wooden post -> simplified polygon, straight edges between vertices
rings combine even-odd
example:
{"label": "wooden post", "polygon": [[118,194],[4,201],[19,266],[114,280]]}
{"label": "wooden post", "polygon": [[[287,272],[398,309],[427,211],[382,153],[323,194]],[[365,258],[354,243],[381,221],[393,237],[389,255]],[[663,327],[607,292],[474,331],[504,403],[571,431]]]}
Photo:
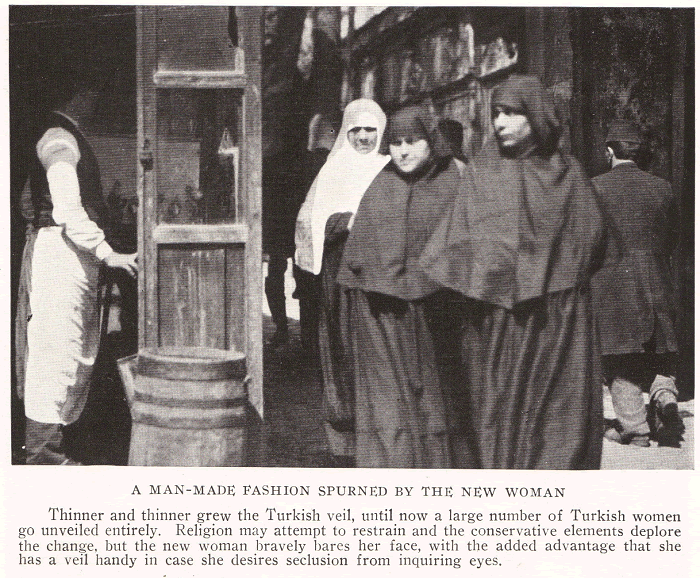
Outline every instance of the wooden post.
{"label": "wooden post", "polygon": [[151,228],[143,225],[147,222],[153,222],[153,201],[146,191],[155,190],[156,185],[152,162],[155,143],[155,92],[150,89],[145,77],[148,71],[154,68],[153,55],[147,45],[155,41],[155,20],[143,11],[137,8],[136,13],[137,37],[137,126],[143,128],[137,131],[137,193],[139,201],[138,212],[138,256],[140,264],[138,278],[139,337],[138,342],[139,350],[153,341],[153,320],[147,314],[149,304],[155,301],[155,285],[146,273],[146,268],[142,265],[153,258],[150,239]]}
{"label": "wooden post", "polygon": [[594,148],[593,130],[590,110],[593,93],[590,81],[590,67],[587,63],[587,48],[586,35],[588,31],[587,26],[587,18],[585,9],[571,8],[570,13],[573,57],[572,62],[572,79],[573,87],[571,107],[571,143],[573,155],[583,164],[590,176],[593,168]]}
{"label": "wooden post", "polygon": [[246,57],[245,65],[248,82],[244,99],[244,124],[247,143],[245,163],[246,195],[246,220],[248,224],[248,243],[245,267],[246,282],[248,286],[246,304],[248,370],[251,378],[249,385],[249,399],[258,412],[263,416],[263,368],[262,347],[263,341],[261,312],[262,308],[262,227],[261,223],[262,203],[262,121],[261,117],[262,103],[261,93],[263,8],[258,7],[240,7],[243,35],[242,44]]}

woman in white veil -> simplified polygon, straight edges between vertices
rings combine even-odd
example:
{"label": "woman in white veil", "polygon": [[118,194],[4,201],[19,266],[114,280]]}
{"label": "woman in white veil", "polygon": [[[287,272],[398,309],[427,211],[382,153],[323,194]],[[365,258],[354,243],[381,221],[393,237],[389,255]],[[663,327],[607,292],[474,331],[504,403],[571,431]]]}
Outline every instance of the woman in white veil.
{"label": "woman in white veil", "polygon": [[[325,163],[313,183],[297,218],[296,231],[296,249],[295,262],[300,268],[318,275],[321,271],[326,222],[333,213],[349,212],[354,214],[364,193],[374,178],[389,160],[389,156],[379,154],[379,148],[386,125],[386,116],[377,103],[369,99],[359,99],[349,103],[345,110],[339,135]],[[366,151],[366,146],[359,151],[350,139],[359,140],[361,133],[372,133],[368,129],[374,129],[375,138],[365,137],[369,142],[374,141],[374,147]]]}
{"label": "woman in white veil", "polygon": [[336,466],[351,465],[354,454],[354,393],[352,363],[347,332],[347,299],[335,281],[343,250],[357,208],[365,192],[378,173],[384,168],[391,157],[378,153],[386,125],[386,116],[377,103],[368,99],[357,99],[346,107],[339,135],[326,161],[311,187],[297,219],[296,232],[296,264],[302,269],[320,277],[322,299],[319,320],[319,354],[323,376],[323,398],[325,425],[331,451],[336,458]]}

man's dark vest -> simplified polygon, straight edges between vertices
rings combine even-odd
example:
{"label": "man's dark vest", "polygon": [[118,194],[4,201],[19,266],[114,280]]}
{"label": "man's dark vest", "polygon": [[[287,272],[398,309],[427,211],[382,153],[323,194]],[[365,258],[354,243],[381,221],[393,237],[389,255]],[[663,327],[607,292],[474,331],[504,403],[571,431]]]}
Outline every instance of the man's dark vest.
{"label": "man's dark vest", "polygon": [[[39,133],[39,138],[50,128],[62,128],[74,136],[78,144],[80,157],[76,170],[80,189],[81,202],[89,218],[108,234],[106,228],[108,224],[108,211],[103,197],[98,163],[91,147],[84,136],[74,123],[63,115],[53,111],[47,117]],[[35,153],[29,174],[30,186],[25,188],[22,194],[22,213],[27,222],[32,224],[37,228],[57,225],[52,217],[52,203],[45,169]]]}

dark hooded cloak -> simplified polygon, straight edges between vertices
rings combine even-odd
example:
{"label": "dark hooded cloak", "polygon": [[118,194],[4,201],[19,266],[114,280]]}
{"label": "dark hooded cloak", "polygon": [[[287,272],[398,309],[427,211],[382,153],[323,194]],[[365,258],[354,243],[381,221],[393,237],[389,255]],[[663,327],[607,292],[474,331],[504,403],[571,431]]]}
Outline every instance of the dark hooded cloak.
{"label": "dark hooded cloak", "polygon": [[462,318],[462,369],[467,378],[471,426],[474,432],[474,449],[482,468],[570,469],[599,467],[602,444],[602,402],[597,340],[592,320],[589,284],[591,275],[599,266],[606,236],[604,217],[594,189],[577,161],[556,149],[562,128],[551,97],[536,78],[513,75],[494,91],[492,103],[527,116],[534,139],[517,150],[501,150],[494,139],[468,164],[462,189],[440,223],[419,262],[431,279],[460,293],[465,299],[451,314]]}
{"label": "dark hooded cloak", "polygon": [[377,176],[366,192],[359,206],[356,219],[345,247],[343,260],[338,276],[338,282],[344,285],[408,300],[420,299],[436,291],[438,287],[418,266],[418,259],[435,227],[457,192],[459,181],[459,173],[451,157],[451,150],[438,129],[436,121],[425,106],[412,106],[397,113],[389,119],[384,144],[406,137],[428,140],[431,151],[431,159],[414,173],[406,176],[391,162]]}
{"label": "dark hooded cloak", "polygon": [[536,78],[513,75],[493,92],[492,106],[501,105],[526,114],[536,141],[526,152],[516,157],[503,154],[494,138],[468,165],[463,188],[447,217],[440,224],[422,256],[421,265],[431,278],[469,297],[511,309],[517,304],[540,296],[575,287],[590,278],[591,271],[599,265],[601,241],[605,232],[599,201],[590,181],[577,161],[554,149],[561,133],[561,125],[550,97]]}
{"label": "dark hooded cloak", "polygon": [[348,321],[355,390],[355,418],[356,458],[358,467],[445,468],[453,464],[447,433],[446,410],[436,364],[433,342],[424,311],[426,298],[434,299],[440,287],[418,267],[418,259],[435,226],[457,192],[459,184],[459,171],[450,156],[450,150],[437,129],[437,123],[426,107],[414,106],[399,112],[389,119],[386,143],[404,137],[427,140],[431,150],[430,161],[411,174],[403,174],[392,162],[379,173],[364,195],[346,244],[337,279],[350,300]]}

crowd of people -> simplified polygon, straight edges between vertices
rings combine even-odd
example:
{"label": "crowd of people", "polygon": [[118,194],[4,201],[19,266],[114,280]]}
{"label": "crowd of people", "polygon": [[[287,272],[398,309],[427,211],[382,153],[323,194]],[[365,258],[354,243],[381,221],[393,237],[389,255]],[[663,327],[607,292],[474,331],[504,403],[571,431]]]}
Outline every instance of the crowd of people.
{"label": "crowd of people", "polygon": [[[375,102],[363,98],[348,104],[337,139],[311,187],[296,222],[296,264],[307,276],[301,307],[303,328],[309,301],[317,310],[317,344],[323,377],[324,417],[330,448],[342,464],[364,467],[427,468],[594,469],[600,466],[603,440],[646,447],[654,437],[660,445],[679,447],[684,427],[678,413],[674,368],[677,346],[673,330],[670,261],[677,235],[677,207],[668,183],[641,171],[635,163],[643,139],[631,121],[614,121],[606,141],[611,171],[592,182],[576,159],[560,150],[562,124],[551,96],[537,78],[513,73],[494,90],[491,101],[493,136],[467,164],[458,159],[443,123],[426,104],[404,107],[388,119]],[[609,384],[618,421],[605,431],[602,383]],[[643,391],[651,393],[648,416]]]}
{"label": "crowd of people", "polygon": [[[591,181],[577,160],[560,149],[562,123],[550,94],[535,77],[511,73],[491,94],[493,135],[473,159],[458,158],[461,131],[455,122],[439,118],[428,104],[409,105],[387,117],[375,101],[360,98],[346,106],[341,123],[330,112],[312,118],[306,156],[300,154],[292,173],[311,172],[307,197],[297,214],[293,246],[304,347],[317,353],[323,376],[323,415],[329,445],[340,466],[426,468],[594,469],[600,466],[603,437],[620,444],[647,447],[653,437],[661,445],[679,447],[683,432],[674,377],[678,346],[673,327],[671,258],[677,238],[678,207],[668,183],[641,171],[635,162],[644,140],[630,121],[614,121],[605,143],[611,171]],[[26,415],[27,463],[71,464],[63,443],[63,427],[77,420],[84,406],[99,340],[98,279],[101,264],[134,276],[137,255],[114,252],[94,155],[79,126],[89,105],[84,94],[77,91],[61,111],[51,113],[41,131],[22,204],[28,228],[17,313],[17,375]],[[267,295],[283,294],[270,300],[280,342],[287,341],[282,278],[290,251],[286,246],[271,256]],[[264,208],[287,186],[285,164],[273,154],[264,155]],[[618,422],[605,432],[602,383],[609,384]],[[276,228],[275,215],[267,215],[262,226]]]}

